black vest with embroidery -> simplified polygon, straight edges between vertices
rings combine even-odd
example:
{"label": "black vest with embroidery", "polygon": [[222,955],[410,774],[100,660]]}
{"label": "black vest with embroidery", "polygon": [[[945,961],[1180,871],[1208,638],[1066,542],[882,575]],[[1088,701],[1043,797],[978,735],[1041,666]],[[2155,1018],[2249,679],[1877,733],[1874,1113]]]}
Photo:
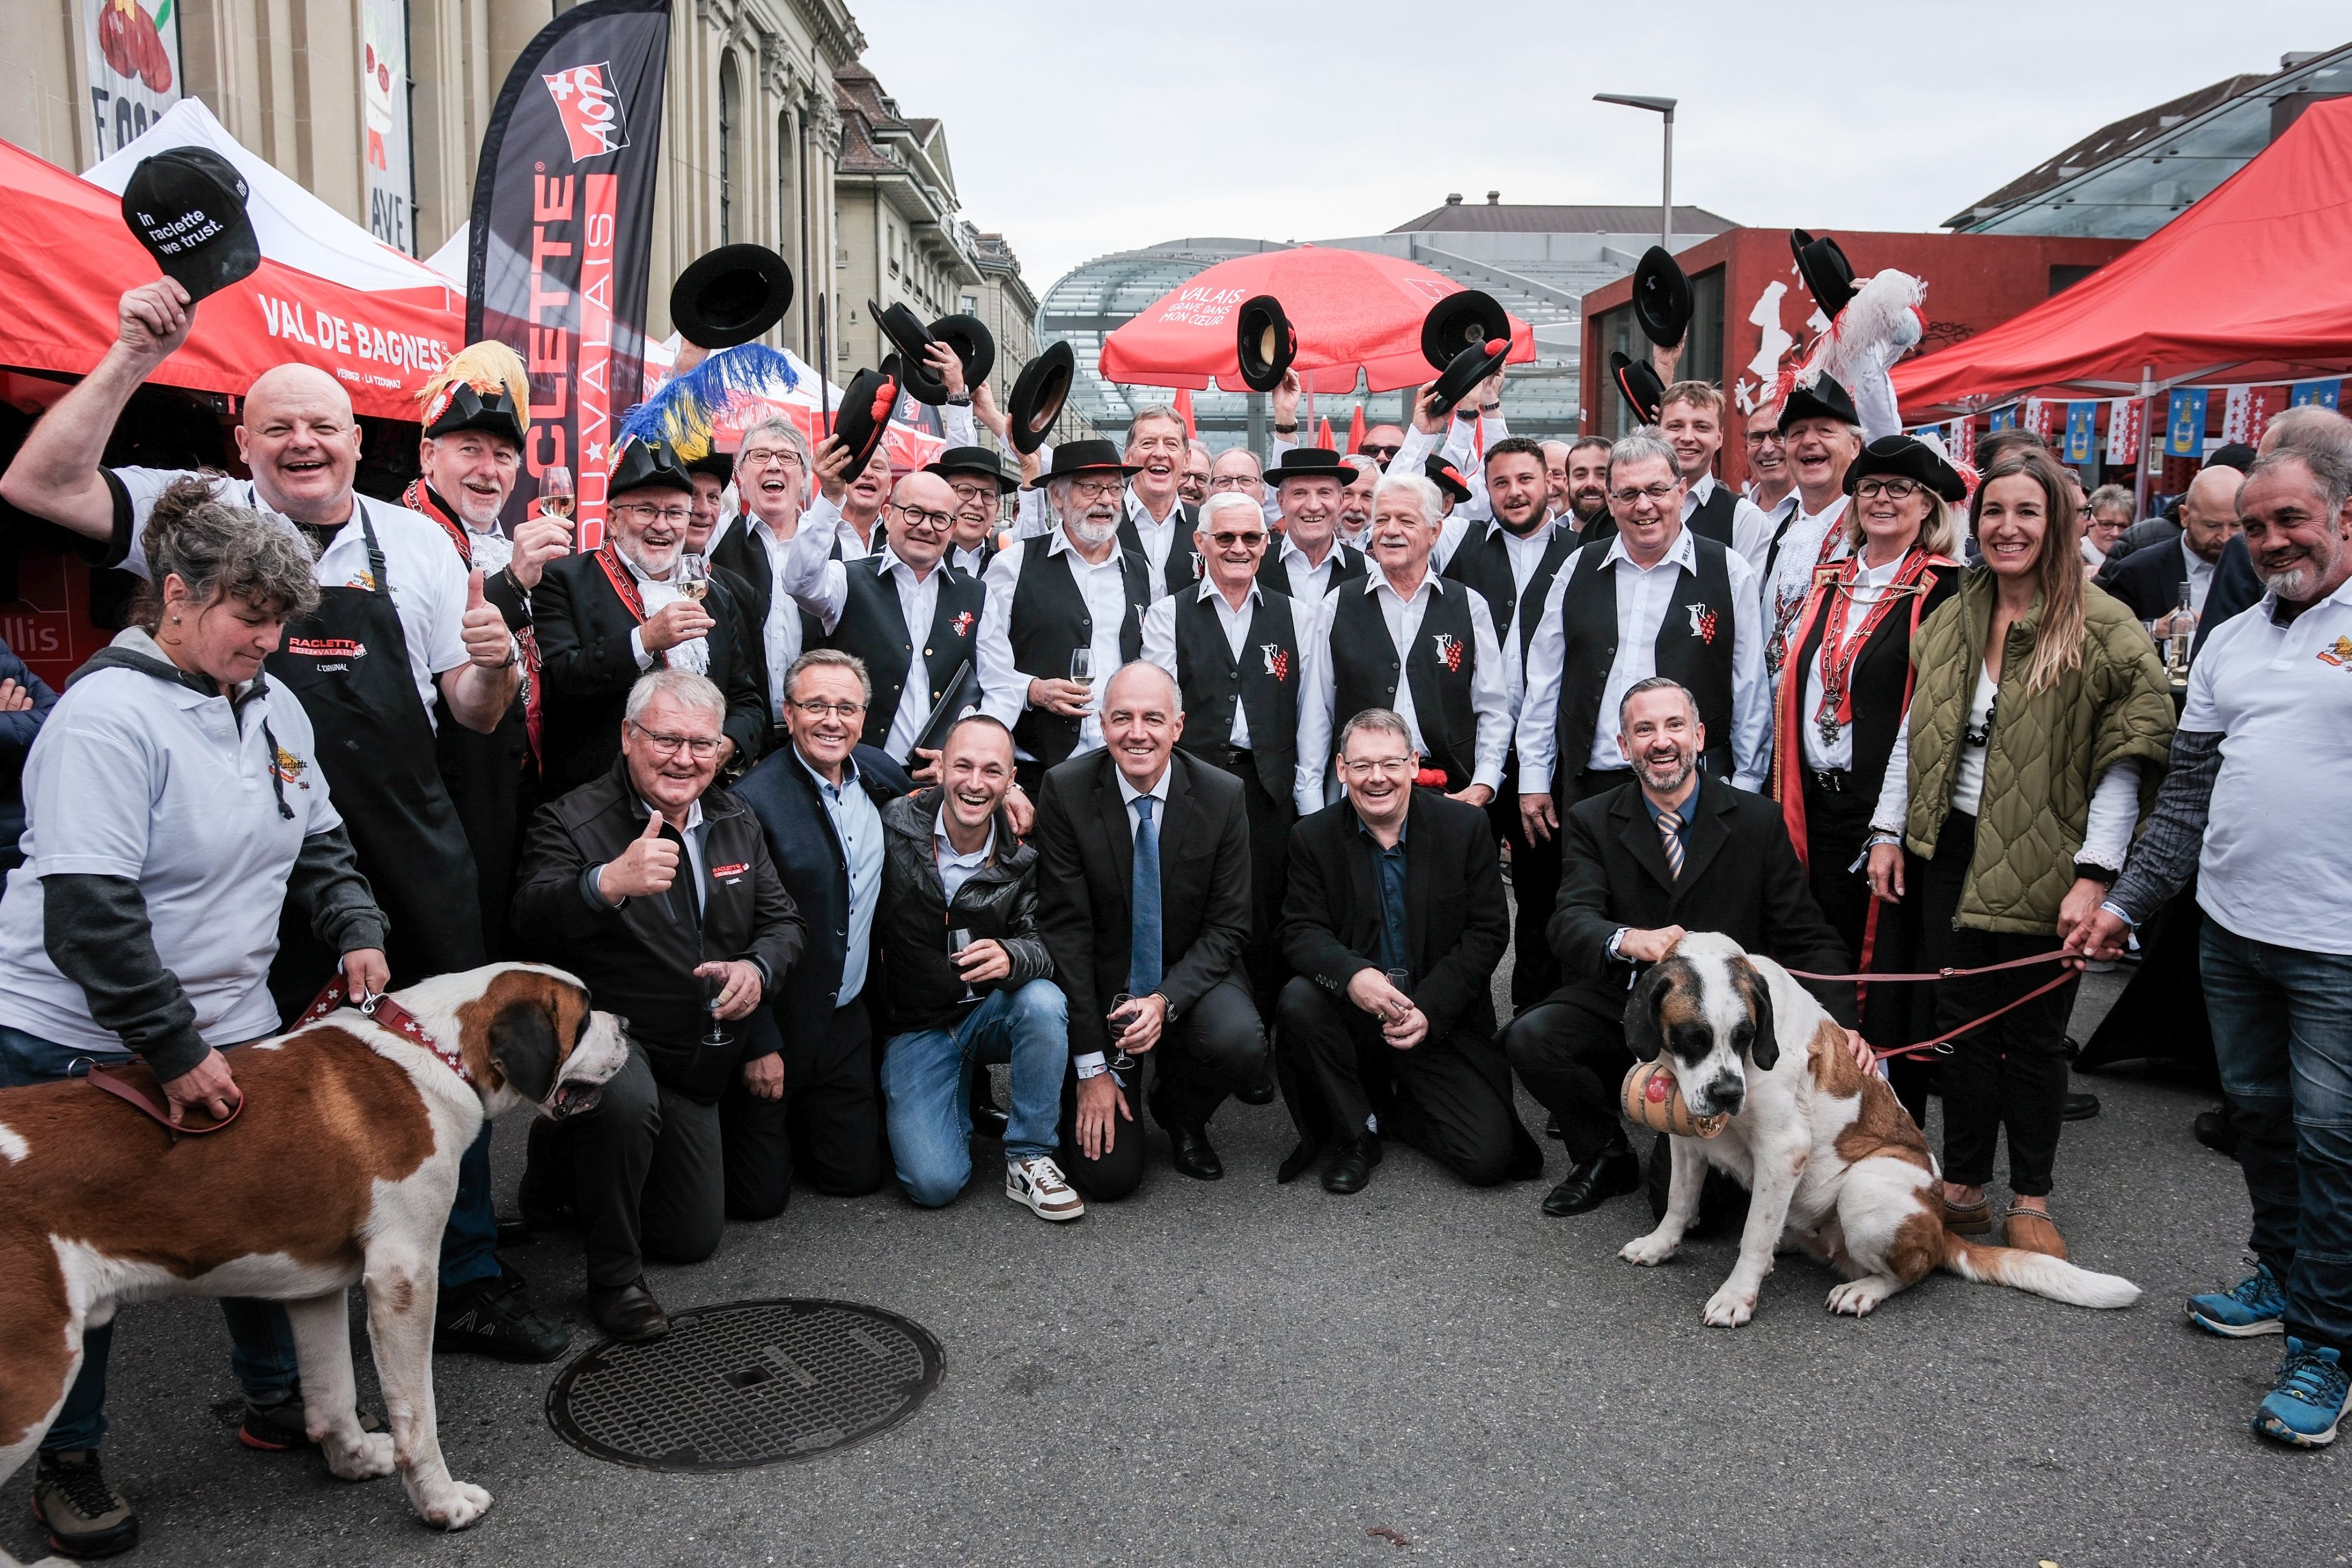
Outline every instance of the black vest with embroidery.
{"label": "black vest with embroidery", "polygon": [[1335,678],[1333,736],[1356,714],[1370,708],[1393,708],[1401,676],[1411,693],[1426,753],[1423,765],[1445,769],[1449,793],[1467,789],[1475,768],[1476,714],[1471,693],[1477,653],[1466,586],[1436,587],[1430,596],[1412,646],[1401,655],[1391,639],[1378,595],[1358,584],[1339,594],[1328,637]]}
{"label": "black vest with embroidery", "polygon": [[1293,798],[1297,753],[1297,694],[1302,662],[1291,600],[1280,594],[1262,593],[1255,603],[1238,664],[1233,655],[1217,605],[1201,598],[1197,590],[1178,595],[1174,625],[1179,685],[1187,724],[1181,744],[1197,755],[1217,758],[1230,744],[1235,704],[1247,720],[1252,753],[1260,782],[1276,802],[1287,807]]}
{"label": "black vest with embroidery", "polygon": [[[1694,538],[1696,570],[1681,569],[1654,648],[1654,673],[1676,680],[1694,694],[1708,743],[1702,760],[1711,773],[1729,778],[1733,712],[1735,616],[1726,547],[1705,538]],[[1587,559],[1575,566],[1561,607],[1565,640],[1561,687],[1555,725],[1559,748],[1555,765],[1556,789],[1589,767],[1608,679],[1620,649],[1615,563],[1604,564],[1612,541],[1596,541],[1582,548]]]}
{"label": "black vest with embroidery", "polygon": [[1728,547],[1734,544],[1738,494],[1727,486],[1717,480],[1706,502],[1694,508],[1684,527],[1700,538]]}
{"label": "black vest with embroidery", "polygon": [[[1024,552],[1008,619],[1008,638],[1016,669],[1032,679],[1068,679],[1070,653],[1093,642],[1093,618],[1069,563],[1049,552],[1059,531],[1024,539],[1015,547]],[[1020,747],[1049,767],[1065,760],[1076,747],[1082,721],[1030,706],[1020,715],[1013,730]],[[1120,656],[1125,664],[1141,656],[1140,615],[1150,596],[1148,565],[1139,552],[1120,549],[1117,556],[1122,570],[1126,603],[1119,633]],[[1103,690],[1115,672],[1097,670],[1093,677],[1095,690]]]}
{"label": "black vest with embroidery", "polygon": [[[895,573],[879,571],[881,558],[861,558],[845,563],[846,592],[840,620],[820,645],[853,654],[865,663],[873,687],[861,743],[879,747],[888,737],[903,695],[917,645],[905,620]],[[936,703],[967,661],[976,661],[978,626],[986,597],[979,580],[940,566],[933,569],[938,584],[936,608],[921,648],[931,701]]]}
{"label": "black vest with embroidery", "polygon": [[1473,524],[1474,535],[1464,539],[1448,563],[1444,577],[1476,589],[1487,601],[1498,639],[1509,637],[1517,627],[1521,655],[1523,660],[1541,607],[1559,570],[1579,545],[1574,533],[1556,527],[1524,591],[1518,589],[1513,574],[1508,546],[1497,524]]}

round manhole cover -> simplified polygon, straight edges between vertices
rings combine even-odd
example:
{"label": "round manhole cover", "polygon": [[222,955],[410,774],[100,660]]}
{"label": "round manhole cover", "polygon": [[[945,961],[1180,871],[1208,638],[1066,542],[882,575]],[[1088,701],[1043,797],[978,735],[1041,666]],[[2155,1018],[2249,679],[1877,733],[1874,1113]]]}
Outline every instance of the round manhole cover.
{"label": "round manhole cover", "polygon": [[902,1317],[867,1306],[822,1300],[773,1300],[719,1304],[672,1315],[672,1334],[650,1344],[603,1343],[574,1360],[557,1377],[548,1395],[548,1418],[561,1437],[593,1457],[639,1468],[677,1471],[725,1470],[802,1458],[861,1440],[902,1420],[937,1386],[944,1368],[940,1344],[927,1331]]}

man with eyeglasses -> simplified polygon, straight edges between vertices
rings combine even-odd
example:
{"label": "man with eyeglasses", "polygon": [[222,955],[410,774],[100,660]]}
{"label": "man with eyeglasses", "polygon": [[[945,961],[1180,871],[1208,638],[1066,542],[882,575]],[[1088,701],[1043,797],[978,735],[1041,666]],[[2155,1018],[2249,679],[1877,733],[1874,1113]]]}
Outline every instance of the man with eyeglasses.
{"label": "man with eyeglasses", "polygon": [[1235,446],[1215,455],[1212,465],[1211,493],[1231,492],[1244,495],[1260,506],[1262,515],[1269,532],[1278,530],[1280,513],[1263,478],[1264,465],[1256,454],[1247,446]]}
{"label": "man with eyeglasses", "polygon": [[693,514],[694,481],[661,441],[632,441],[622,449],[611,476],[604,542],[597,550],[549,564],[533,601],[541,657],[543,768],[552,793],[575,789],[606,774],[617,751],[622,710],[638,676],[656,667],[683,669],[709,677],[727,697],[723,770],[740,772],[762,752],[770,724],[752,666],[757,652],[745,646],[732,618],[716,619],[704,606],[709,579],[678,580],[679,559]]}
{"label": "man with eyeglasses", "polygon": [[1369,427],[1358,450],[1359,455],[1370,459],[1384,473],[1402,450],[1404,435],[1402,429],[1396,424],[1383,423]]}
{"label": "man with eyeglasses", "polygon": [[751,588],[748,612],[759,628],[761,691],[767,706],[769,746],[780,745],[783,731],[782,691],[785,674],[803,649],[817,642],[817,628],[781,585],[790,543],[801,528],[813,481],[814,465],[805,436],[790,420],[778,416],[761,419],[744,431],[733,465],[741,513],[720,531],[708,554],[711,563],[732,572]]}
{"label": "man with eyeglasses", "polygon": [[1722,446],[1725,398],[1712,382],[1682,380],[1664,389],[1657,423],[1664,438],[1675,453],[1677,468],[1684,486],[1683,523],[1689,531],[1735,549],[1755,567],[1769,545],[1771,528],[1764,514],[1742,495],[1718,481],[1714,471]]}
{"label": "man with eyeglasses", "polygon": [[1746,790],[1761,789],[1769,762],[1769,689],[1763,674],[1755,572],[1738,552],[1683,527],[1683,486],[1675,451],[1654,436],[1636,433],[1614,443],[1608,469],[1615,537],[1585,544],[1568,560],[1548,595],[1527,653],[1526,678],[1516,732],[1523,829],[1531,839],[1555,836],[1562,810],[1631,780],[1634,773],[1613,726],[1603,724],[1629,688],[1653,676],[1665,675],[1691,691],[1708,745],[1698,766]]}
{"label": "man with eyeglasses", "polygon": [[1178,492],[1185,505],[1197,508],[1206,498],[1211,486],[1213,456],[1206,444],[1195,438],[1188,438],[1186,444],[1186,455]]}
{"label": "man with eyeglasses", "polygon": [[1020,481],[1005,471],[997,454],[977,444],[949,447],[922,471],[945,480],[957,499],[947,561],[950,566],[978,580],[997,550],[997,538],[1003,520],[1003,496],[1018,489]]}
{"label": "man with eyeglasses", "polygon": [[1779,427],[1780,403],[1769,401],[1748,413],[1744,422],[1743,432],[1748,482],[1745,491],[1749,501],[1767,515],[1776,528],[1785,519],[1789,497],[1795,492],[1795,478]]}
{"label": "man with eyeglasses", "polygon": [[1256,579],[1268,535],[1255,500],[1230,491],[1211,496],[1194,540],[1206,563],[1207,580],[1197,589],[1153,603],[1144,619],[1142,656],[1177,681],[1188,726],[1179,743],[1189,755],[1231,774],[1243,784],[1250,827],[1254,928],[1247,965],[1261,1016],[1270,1016],[1283,974],[1275,937],[1280,915],[1297,756],[1298,713],[1305,645],[1298,619],[1314,612],[1297,609],[1286,595],[1266,591]]}
{"label": "man with eyeglasses", "polygon": [[1281,543],[1268,549],[1259,568],[1259,582],[1269,591],[1289,596],[1304,606],[1317,606],[1339,584],[1362,579],[1368,570],[1363,552],[1339,539],[1344,491],[1358,478],[1358,470],[1325,448],[1294,447],[1285,452],[1275,467],[1265,471],[1265,481],[1273,486],[1280,517]]}
{"label": "man with eyeglasses", "polygon": [[730,740],[720,727],[731,704],[704,675],[669,666],[634,680],[615,717],[617,756],[603,775],[543,807],[532,821],[514,912],[518,931],[534,955],[593,980],[597,1004],[626,1020],[631,1059],[591,1109],[560,1122],[535,1120],[520,1202],[536,1226],[572,1218],[582,1235],[591,1312],[600,1330],[627,1343],[661,1339],[670,1323],[642,1276],[645,1258],[673,1264],[698,1262],[716,1250],[738,1177],[739,1153],[722,1134],[724,1102],[731,1095],[780,1093],[779,1038],[764,1002],[802,956],[806,931],[751,811],[716,781]]}

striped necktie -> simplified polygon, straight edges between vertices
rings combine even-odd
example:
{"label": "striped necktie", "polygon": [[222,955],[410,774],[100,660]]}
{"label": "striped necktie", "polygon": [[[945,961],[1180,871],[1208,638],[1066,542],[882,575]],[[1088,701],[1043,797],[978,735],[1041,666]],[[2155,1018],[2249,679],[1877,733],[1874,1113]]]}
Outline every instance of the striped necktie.
{"label": "striped necktie", "polygon": [[1670,880],[1678,880],[1684,869],[1685,852],[1680,831],[1682,820],[1678,812],[1662,812],[1657,815],[1656,821],[1661,835],[1663,851],[1670,874]]}
{"label": "striped necktie", "polygon": [[1128,989],[1132,996],[1142,997],[1159,989],[1163,977],[1160,843],[1151,809],[1158,803],[1153,796],[1142,795],[1132,803],[1139,820],[1133,841],[1133,873],[1131,887],[1131,956]]}

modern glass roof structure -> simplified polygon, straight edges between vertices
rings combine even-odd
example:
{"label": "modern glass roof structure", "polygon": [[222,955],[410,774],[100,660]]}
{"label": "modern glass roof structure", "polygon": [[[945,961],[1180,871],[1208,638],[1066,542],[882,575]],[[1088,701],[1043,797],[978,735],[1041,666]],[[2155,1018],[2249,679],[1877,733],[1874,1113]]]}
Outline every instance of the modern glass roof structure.
{"label": "modern glass roof structure", "polygon": [[[1580,423],[1580,309],[1583,294],[1631,273],[1643,251],[1657,241],[1656,229],[1622,226],[1655,222],[1656,208],[1505,206],[1491,193],[1486,205],[1463,205],[1457,198],[1388,234],[1314,242],[1320,246],[1381,252],[1409,259],[1492,296],[1535,329],[1538,358],[1507,371],[1505,412],[1516,434],[1573,434]],[[1060,278],[1043,296],[1037,317],[1038,342],[1069,341],[1078,365],[1070,407],[1106,435],[1122,433],[1137,407],[1172,400],[1169,389],[1118,386],[1101,380],[1097,364],[1105,336],[1206,267],[1244,254],[1286,248],[1289,243],[1235,237],[1190,237],[1094,259]],[[1265,397],[1213,390],[1193,393],[1194,414],[1202,437],[1215,450],[1246,443],[1266,451]],[[1402,423],[1409,392],[1356,394],[1318,394],[1314,414],[1329,419],[1341,441],[1359,402],[1369,423]],[[1731,221],[1697,208],[1677,207],[1674,235],[1678,249],[1733,226]]]}

